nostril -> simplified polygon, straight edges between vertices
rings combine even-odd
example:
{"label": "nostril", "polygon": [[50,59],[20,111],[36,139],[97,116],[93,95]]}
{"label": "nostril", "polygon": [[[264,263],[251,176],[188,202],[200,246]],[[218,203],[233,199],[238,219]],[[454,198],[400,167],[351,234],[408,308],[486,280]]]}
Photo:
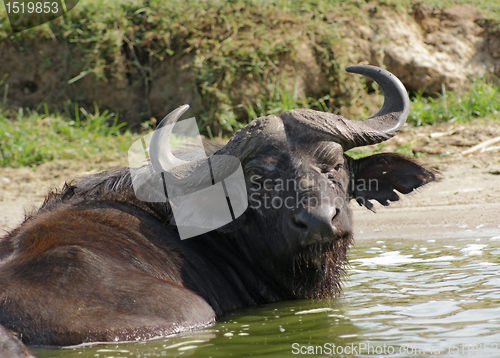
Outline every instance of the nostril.
{"label": "nostril", "polygon": [[340,214],[340,210],[339,208],[335,208],[335,214],[333,216],[331,220],[332,220],[332,224],[333,222],[338,215]]}
{"label": "nostril", "polygon": [[288,221],[293,233],[300,236],[299,237],[301,245],[307,245],[315,243],[334,240],[339,237],[339,227],[342,221],[341,217],[341,208],[330,206],[323,206],[321,207],[313,208],[313,210],[303,210],[291,216],[290,220]]}

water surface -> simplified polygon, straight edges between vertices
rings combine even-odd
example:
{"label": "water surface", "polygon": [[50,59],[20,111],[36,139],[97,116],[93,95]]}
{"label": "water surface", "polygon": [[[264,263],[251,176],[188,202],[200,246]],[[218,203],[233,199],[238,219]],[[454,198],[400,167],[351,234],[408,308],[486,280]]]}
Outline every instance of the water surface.
{"label": "water surface", "polygon": [[245,309],[228,315],[215,325],[202,331],[190,332],[146,342],[98,345],[60,349],[38,349],[34,352],[40,357],[200,357],[284,357],[315,353],[320,356],[358,357],[376,357],[388,354],[392,357],[429,356],[458,357],[500,357],[500,237],[468,239],[358,241],[350,254],[351,266],[343,297],[330,301],[305,300],[284,302]]}

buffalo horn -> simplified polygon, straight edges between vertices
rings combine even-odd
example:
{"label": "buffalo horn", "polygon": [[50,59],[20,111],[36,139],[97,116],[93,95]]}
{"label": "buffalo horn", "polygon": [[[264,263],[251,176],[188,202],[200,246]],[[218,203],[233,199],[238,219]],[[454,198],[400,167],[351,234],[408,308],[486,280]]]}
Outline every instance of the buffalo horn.
{"label": "buffalo horn", "polygon": [[384,94],[384,102],[382,107],[378,113],[371,117],[362,121],[365,124],[372,128],[382,131],[391,136],[394,136],[396,132],[400,130],[403,126],[409,113],[410,105],[408,95],[404,86],[398,78],[389,72],[383,69],[374,66],[362,65],[350,66],[345,69],[348,72],[361,74],[372,79],[381,87]]}
{"label": "buffalo horn", "polygon": [[[170,147],[170,137],[172,132],[173,126],[184,113],[189,109],[189,105],[185,104],[177,108],[166,116],[157,127],[151,139],[149,150],[151,163],[157,172],[169,171],[176,167],[188,164],[189,162],[180,159],[174,156]],[[164,128],[168,126],[171,127]]]}
{"label": "buffalo horn", "polygon": [[348,67],[346,71],[362,74],[372,79],[380,85],[384,94],[384,103],[381,109],[376,115],[364,120],[351,120],[336,114],[305,109],[291,110],[282,113],[281,117],[289,130],[294,131],[296,136],[307,135],[311,132],[321,133],[342,145],[345,151],[355,147],[365,146],[382,142],[392,137],[402,128],[409,113],[409,99],[404,86],[397,77],[385,70],[374,66],[357,65]]}
{"label": "buffalo horn", "polygon": [[186,104],[179,107],[166,116],[160,123],[155,130],[150,141],[149,152],[150,161],[154,169],[157,173],[162,173],[167,185],[178,187],[183,187],[183,194],[200,189],[215,182],[229,176],[235,172],[239,165],[239,161],[235,158],[229,155],[220,155],[188,161],[183,160],[175,156],[172,152],[170,145],[170,139],[174,125],[185,112],[189,109],[189,105]]}

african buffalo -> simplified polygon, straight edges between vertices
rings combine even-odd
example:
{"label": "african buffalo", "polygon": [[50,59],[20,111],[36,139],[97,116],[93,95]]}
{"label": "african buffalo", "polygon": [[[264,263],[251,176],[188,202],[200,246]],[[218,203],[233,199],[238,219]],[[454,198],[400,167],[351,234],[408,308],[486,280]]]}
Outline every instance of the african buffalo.
{"label": "african buffalo", "polygon": [[[0,323],[29,345],[69,345],[97,341],[118,341],[144,339],[209,325],[226,312],[247,306],[288,299],[330,297],[339,293],[346,262],[346,252],[353,239],[350,198],[372,210],[371,199],[385,205],[399,199],[397,192],[406,194],[434,179],[434,175],[410,159],[394,154],[379,154],[355,160],[343,153],[351,148],[379,143],[393,137],[403,126],[409,111],[409,101],[405,88],[397,78],[385,70],[370,66],[350,66],[346,71],[362,74],[375,80],[385,93],[383,108],[374,116],[357,122],[334,114],[305,109],[294,110],[255,119],[241,130],[224,146],[209,155],[229,155],[239,159],[245,176],[248,208],[233,221],[217,229],[186,240],[181,240],[171,206],[165,202],[140,201],[132,187],[132,176],[128,168],[99,173],[65,185],[61,190],[51,192],[39,210],[28,215],[23,223],[0,240]],[[150,147],[151,163],[133,174],[148,176],[153,171],[158,179],[167,174],[174,186],[188,185],[199,162],[178,159],[169,149],[170,132],[156,129]],[[158,128],[175,123],[188,108],[184,105],[168,116]],[[144,178],[144,190],[148,190],[148,181],[155,178]]]}

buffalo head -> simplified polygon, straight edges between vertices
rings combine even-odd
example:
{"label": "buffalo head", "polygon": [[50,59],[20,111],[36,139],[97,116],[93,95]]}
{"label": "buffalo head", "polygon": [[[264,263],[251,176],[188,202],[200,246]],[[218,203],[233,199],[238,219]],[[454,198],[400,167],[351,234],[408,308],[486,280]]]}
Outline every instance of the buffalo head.
{"label": "buffalo head", "polygon": [[[233,222],[218,229],[216,239],[212,235],[196,237],[194,241],[216,240],[228,247],[261,277],[265,277],[269,287],[276,287],[278,297],[296,297],[327,296],[339,291],[348,246],[352,241],[352,214],[349,204],[351,198],[373,211],[372,199],[384,205],[399,199],[397,192],[406,194],[418,187],[434,180],[434,175],[410,159],[389,153],[354,159],[344,153],[351,148],[380,143],[394,136],[403,126],[409,112],[409,99],[403,84],[390,72],[371,66],[350,66],[346,71],[362,74],[376,81],[384,91],[384,105],[377,114],[365,120],[354,121],[335,114],[305,109],[285,111],[279,117],[272,115],[255,119],[241,130],[222,148],[214,154],[236,156],[241,162],[246,180],[249,208]],[[192,185],[200,176],[194,175],[200,165],[200,161],[184,161],[173,155],[169,148],[169,131],[156,131],[151,141],[150,151],[152,164],[155,170],[168,175],[171,181],[180,187]],[[159,128],[176,122],[189,107],[183,105],[173,112],[160,124]],[[217,172],[230,174],[232,169],[222,165]]]}

